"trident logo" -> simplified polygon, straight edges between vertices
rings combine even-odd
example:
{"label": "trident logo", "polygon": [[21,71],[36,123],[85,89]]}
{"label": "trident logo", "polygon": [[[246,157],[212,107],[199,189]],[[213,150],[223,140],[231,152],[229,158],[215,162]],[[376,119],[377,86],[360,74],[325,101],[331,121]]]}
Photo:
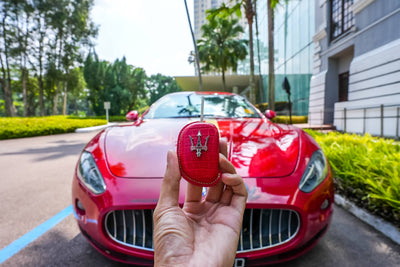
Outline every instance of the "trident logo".
{"label": "trident logo", "polygon": [[201,143],[201,135],[200,129],[197,135],[198,138],[196,146],[195,146],[193,142],[193,138],[190,136],[189,135],[191,142],[191,151],[195,151],[196,149],[196,153],[197,157],[199,157],[201,156],[201,152],[202,150],[207,151],[207,144],[209,137],[210,136],[207,136],[205,142],[204,147]]}

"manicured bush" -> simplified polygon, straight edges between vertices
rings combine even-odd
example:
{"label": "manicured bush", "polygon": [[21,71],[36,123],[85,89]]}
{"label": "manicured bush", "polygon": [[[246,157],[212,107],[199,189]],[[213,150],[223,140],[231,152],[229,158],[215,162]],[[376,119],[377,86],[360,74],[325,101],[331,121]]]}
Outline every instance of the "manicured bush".
{"label": "manicured bush", "polygon": [[354,134],[345,134],[334,132],[325,134],[309,130],[306,131],[313,136],[320,145],[328,159],[335,176],[336,189],[362,206],[383,217],[393,221],[400,227],[400,142],[389,139],[378,138],[367,135],[361,136]]}
{"label": "manicured bush", "polygon": [[[78,119],[97,119],[106,120],[106,115],[98,116],[82,116],[70,115],[69,118]],[[109,116],[109,122],[125,122],[127,121],[125,115],[121,115],[117,116]],[[137,110],[140,116],[143,112],[144,112],[150,107],[146,106]]]}
{"label": "manicured bush", "polygon": [[18,117],[9,118],[11,117],[4,118],[0,118],[0,139],[6,139],[37,136],[73,132],[78,128],[82,128],[107,124],[106,120],[96,119],[83,119],[71,118],[67,116],[50,116],[46,117],[30,117],[26,118]]}
{"label": "manicured bush", "polygon": [[[89,120],[106,120],[106,115],[98,116],[79,116],[71,115],[68,117],[72,119]],[[122,116],[109,116],[109,122],[126,122],[126,117],[121,115]]]}
{"label": "manicured bush", "polygon": [[[308,116],[292,116],[292,124],[298,124],[307,123],[308,120]],[[276,123],[280,123],[289,124],[290,122],[290,117],[288,116],[277,116],[271,120]]]}

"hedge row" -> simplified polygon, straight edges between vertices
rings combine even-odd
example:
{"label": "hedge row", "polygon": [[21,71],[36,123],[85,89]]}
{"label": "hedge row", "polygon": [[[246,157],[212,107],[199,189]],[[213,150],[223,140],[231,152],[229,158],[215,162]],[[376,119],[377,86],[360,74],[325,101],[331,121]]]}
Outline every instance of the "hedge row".
{"label": "hedge row", "polygon": [[[292,124],[302,124],[307,123],[308,119],[308,116],[292,116]],[[277,116],[271,120],[276,123],[280,123],[289,124],[290,122],[290,117],[288,116]]]}
{"label": "hedge row", "polygon": [[[72,119],[90,120],[106,120],[106,116],[105,115],[101,116],[92,116],[84,117],[72,115],[70,115],[69,118]],[[121,115],[122,116],[109,116],[109,122],[127,122],[126,117]]]}
{"label": "hedge row", "polygon": [[50,116],[46,117],[33,117],[23,118],[19,117],[9,118],[0,118],[0,140],[5,139],[39,136],[63,133],[74,132],[78,128],[82,128],[106,124],[108,122],[106,120],[98,119],[85,119],[71,118],[67,116]]}
{"label": "hedge row", "polygon": [[306,131],[315,138],[320,145],[328,159],[331,167],[334,173],[336,190],[366,209],[391,221],[400,227],[400,142],[389,139],[376,138],[369,135],[360,136],[353,134],[344,134],[336,132],[325,134],[309,130]]}

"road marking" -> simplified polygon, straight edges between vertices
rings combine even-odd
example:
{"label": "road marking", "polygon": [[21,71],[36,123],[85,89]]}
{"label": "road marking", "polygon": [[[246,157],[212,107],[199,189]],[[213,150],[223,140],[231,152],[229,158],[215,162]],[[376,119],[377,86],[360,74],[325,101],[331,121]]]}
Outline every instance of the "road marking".
{"label": "road marking", "polygon": [[72,204],[45,222],[35,228],[10,244],[1,250],[0,251],[0,265],[5,261],[10,258],[32,242],[38,238],[56,225],[70,215],[73,211]]}

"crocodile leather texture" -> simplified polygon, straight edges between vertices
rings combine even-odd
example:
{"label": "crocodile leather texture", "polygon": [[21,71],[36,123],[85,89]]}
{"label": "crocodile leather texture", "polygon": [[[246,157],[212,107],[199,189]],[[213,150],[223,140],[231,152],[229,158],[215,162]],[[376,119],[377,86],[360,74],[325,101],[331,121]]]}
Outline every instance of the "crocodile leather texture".
{"label": "crocodile leather texture", "polygon": [[217,127],[210,123],[198,122],[194,122],[183,127],[178,136],[177,152],[181,174],[184,179],[193,184],[205,187],[210,187],[216,184],[220,180],[219,163],[219,133]]}

